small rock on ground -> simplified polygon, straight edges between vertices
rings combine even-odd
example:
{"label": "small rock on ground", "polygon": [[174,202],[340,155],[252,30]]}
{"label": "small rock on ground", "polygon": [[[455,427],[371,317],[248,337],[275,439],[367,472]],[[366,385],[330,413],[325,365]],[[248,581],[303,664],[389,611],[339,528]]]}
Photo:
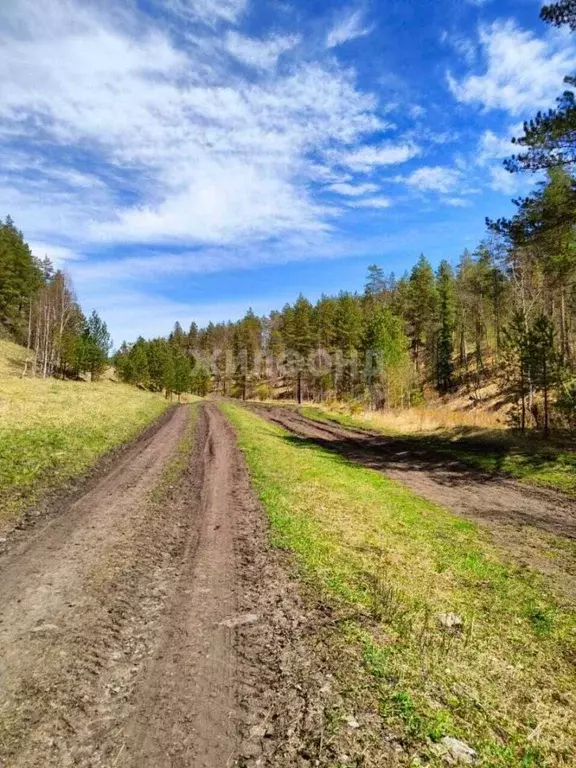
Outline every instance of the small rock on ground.
{"label": "small rock on ground", "polygon": [[453,737],[444,737],[439,741],[440,753],[446,763],[452,765],[471,765],[476,762],[477,754],[469,745]]}

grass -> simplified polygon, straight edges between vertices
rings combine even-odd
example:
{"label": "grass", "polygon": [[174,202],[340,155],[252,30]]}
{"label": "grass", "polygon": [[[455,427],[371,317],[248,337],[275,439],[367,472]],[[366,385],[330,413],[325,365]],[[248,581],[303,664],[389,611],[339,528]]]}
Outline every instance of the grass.
{"label": "grass", "polygon": [[[515,768],[571,766],[576,746],[574,644],[576,636],[576,617],[570,604],[554,598],[538,575],[502,561],[479,528],[420,498],[380,473],[361,468],[230,403],[221,406],[234,424],[256,488],[269,516],[274,543],[293,552],[302,576],[320,598],[331,603],[341,617],[340,630],[348,642],[360,647],[366,676],[377,695],[381,717],[404,744],[406,754],[416,755],[427,764],[442,764],[434,744],[446,734],[463,740],[478,751],[480,766]],[[443,614],[456,613],[464,623],[451,630],[442,624]]]}
{"label": "grass", "polygon": [[0,341],[0,528],[11,525],[25,508],[36,502],[41,495],[87,470],[100,457],[112,448],[129,440],[165,410],[168,404],[161,396],[109,381],[93,383],[34,378],[19,378],[27,351],[10,342]]}
{"label": "grass", "polygon": [[462,427],[442,428],[431,432],[427,427],[419,431],[403,431],[401,418],[389,418],[384,414],[353,415],[344,411],[315,407],[302,407],[302,413],[310,418],[321,421],[334,421],[344,426],[368,430],[413,441],[415,447],[424,443],[438,452],[460,460],[473,467],[490,472],[499,472],[532,484],[557,490],[576,497],[576,451],[542,441],[533,435],[523,439],[503,430]]}

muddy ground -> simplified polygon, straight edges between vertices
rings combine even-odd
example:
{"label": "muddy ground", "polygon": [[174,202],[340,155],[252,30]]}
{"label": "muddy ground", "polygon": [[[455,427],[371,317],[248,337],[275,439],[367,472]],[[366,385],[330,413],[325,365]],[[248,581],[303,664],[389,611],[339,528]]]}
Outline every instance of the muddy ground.
{"label": "muddy ground", "polygon": [[576,540],[576,501],[560,493],[523,484],[498,474],[479,471],[436,451],[424,442],[417,448],[414,440],[407,441],[349,428],[333,423],[320,422],[307,418],[292,408],[250,404],[253,411],[301,437],[333,450],[366,467],[380,471],[403,484],[422,497],[439,504],[455,513],[474,520],[488,530],[495,543],[523,565],[534,567],[550,578],[555,590],[571,599],[576,599],[576,563],[573,546],[566,547],[564,543]]}
{"label": "muddy ground", "polygon": [[[88,484],[85,492],[10,538],[0,559],[0,767],[5,768],[65,768],[69,766],[151,768],[222,768],[229,766],[397,765],[403,747],[382,731],[378,715],[350,692],[359,660],[345,647],[335,663],[335,617],[323,606],[302,598],[288,555],[270,548],[266,521],[255,498],[231,427],[214,404],[201,404],[191,426],[188,406],[176,408]],[[168,470],[187,444],[193,426],[194,436],[187,469],[176,479]],[[348,727],[357,718],[370,727]]]}

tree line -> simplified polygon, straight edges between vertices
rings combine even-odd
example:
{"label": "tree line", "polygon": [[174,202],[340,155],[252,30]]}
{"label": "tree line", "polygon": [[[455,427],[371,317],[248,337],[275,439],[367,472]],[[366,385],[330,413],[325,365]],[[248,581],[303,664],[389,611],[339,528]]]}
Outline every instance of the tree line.
{"label": "tree line", "polygon": [[[534,426],[547,434],[552,427],[568,427],[576,424],[576,231],[576,180],[566,168],[552,167],[531,196],[515,201],[516,213],[510,218],[487,222],[488,235],[474,252],[465,251],[454,266],[444,259],[435,271],[423,255],[408,273],[398,278],[376,265],[369,267],[364,292],[323,296],[314,304],[302,295],[292,304],[259,318],[250,309],[241,320],[198,327],[193,322],[186,332],[177,322],[169,338],[124,345],[118,358],[120,375],[127,381],[168,391],[182,391],[181,377],[195,376],[191,390],[247,398],[283,397],[320,402],[329,398],[361,402],[376,408],[397,408],[422,403],[431,388],[443,396],[462,387],[474,401],[480,399],[486,385],[492,385],[503,401],[512,404],[511,418],[523,430]],[[190,361],[191,372],[183,373],[185,359]]]}
{"label": "tree line", "polygon": [[182,343],[177,333],[172,333],[168,339],[162,338],[146,340],[140,336],[134,344],[129,345],[124,342],[114,357],[115,370],[120,379],[124,382],[157,392],[164,392],[168,399],[175,394],[180,399],[181,394],[189,392],[201,396],[207,395],[210,389],[210,373],[206,367],[197,363],[193,350]]}
{"label": "tree line", "polygon": [[89,374],[93,380],[98,378],[106,368],[112,343],[106,325],[95,311],[86,318],[77,301],[70,280],[63,271],[55,269],[48,257],[41,260],[36,258],[11,218],[7,216],[5,220],[0,220],[0,333],[28,348],[32,354],[23,375],[78,377],[82,374]]}

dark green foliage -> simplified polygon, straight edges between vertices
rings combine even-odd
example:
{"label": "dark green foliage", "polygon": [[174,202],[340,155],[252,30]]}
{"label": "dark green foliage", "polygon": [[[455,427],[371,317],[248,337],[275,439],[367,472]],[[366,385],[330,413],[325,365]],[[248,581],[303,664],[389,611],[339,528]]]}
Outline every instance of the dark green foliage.
{"label": "dark green foliage", "polygon": [[557,27],[568,25],[572,31],[576,31],[576,0],[561,0],[558,2],[543,6],[540,13],[541,19]]}
{"label": "dark green foliage", "polygon": [[429,363],[432,344],[434,343],[434,325],[437,302],[437,295],[434,275],[431,265],[422,254],[410,274],[406,299],[405,316],[408,322],[416,370],[419,371],[422,366]]}
{"label": "dark green foliage", "polygon": [[[524,135],[512,141],[526,150],[504,162],[509,171],[516,172],[524,170],[535,171],[565,165],[570,165],[576,163],[576,103],[573,91],[567,89],[557,100],[557,108],[544,112],[538,112],[533,119],[524,123]],[[576,0],[561,0],[559,2],[544,6],[541,10],[541,19],[555,27],[568,26],[572,32],[576,31]],[[576,79],[568,74],[564,79],[564,83],[572,88],[576,85]]]}
{"label": "dark green foliage", "polygon": [[193,378],[195,362],[194,357],[186,354],[187,341],[185,333],[180,338],[178,334],[176,340],[172,334],[168,339],[158,338],[148,341],[140,337],[133,345],[127,345],[124,341],[114,358],[115,373],[122,381],[159,392],[164,392],[168,398],[175,393],[179,398],[184,393],[193,391]]}
{"label": "dark green foliage", "polygon": [[438,320],[439,328],[438,333],[436,369],[437,373],[437,388],[443,395],[454,389],[454,362],[453,358],[454,346],[455,314],[455,281],[453,272],[448,262],[442,261],[438,270],[437,281],[438,303]]}
{"label": "dark green foliage", "polygon": [[42,265],[34,258],[22,234],[16,227],[9,215],[4,221],[0,220],[0,326],[4,326],[11,335],[21,342],[25,341],[26,327],[31,301],[43,284],[52,274],[42,269]]}
{"label": "dark green foliage", "polygon": [[379,266],[374,264],[368,267],[368,273],[365,288],[365,293],[367,297],[376,298],[382,294],[386,290],[387,284],[384,270]]}
{"label": "dark green foliage", "polygon": [[210,392],[211,386],[211,376],[209,371],[204,365],[199,365],[192,370],[191,381],[191,392],[199,396],[204,397]]}
{"label": "dark green foliage", "polygon": [[91,380],[97,380],[104,371],[108,363],[108,357],[112,343],[106,324],[94,310],[86,322],[81,336],[76,341],[76,362],[79,373],[90,373]]}
{"label": "dark green foliage", "polygon": [[538,315],[528,333],[528,365],[531,379],[534,389],[542,395],[542,418],[537,418],[539,414],[535,413],[535,419],[537,424],[541,425],[545,436],[548,436],[550,429],[550,393],[557,382],[558,370],[558,358],[555,345],[555,329],[550,319],[544,315]]}

